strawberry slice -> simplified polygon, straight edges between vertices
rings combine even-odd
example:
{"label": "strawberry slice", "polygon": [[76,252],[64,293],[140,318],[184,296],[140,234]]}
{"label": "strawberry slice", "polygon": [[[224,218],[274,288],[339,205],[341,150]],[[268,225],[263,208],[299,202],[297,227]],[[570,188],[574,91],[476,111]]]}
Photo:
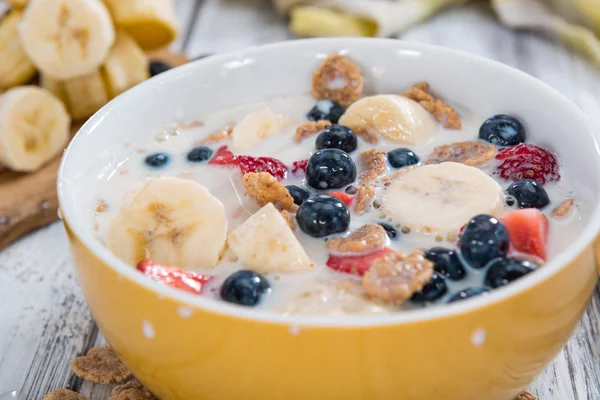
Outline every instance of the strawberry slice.
{"label": "strawberry slice", "polygon": [[349,207],[353,200],[353,197],[343,192],[332,192],[334,193],[329,193],[329,195],[338,199],[345,203],[347,207],[348,206]]}
{"label": "strawberry slice", "polygon": [[300,175],[300,173],[305,174],[308,162],[308,160],[302,160],[294,162],[293,161],[292,170],[292,174],[296,175]]}
{"label": "strawberry slice", "polygon": [[510,237],[511,249],[517,252],[537,257],[546,262],[547,254],[547,245],[549,230],[549,222],[545,215],[537,209],[530,208],[526,209],[516,210],[505,213],[501,220],[507,228]]}
{"label": "strawberry slice", "polygon": [[560,178],[559,163],[557,158],[553,153],[546,149],[536,145],[523,143],[518,145],[498,150],[495,158],[498,162],[497,174],[505,179],[515,181],[523,179],[532,179],[537,181],[542,184],[549,182],[558,182]]}
{"label": "strawberry slice", "polygon": [[268,157],[237,156],[237,160],[238,164],[243,174],[254,172],[268,172],[273,176],[280,180],[285,179],[287,175],[287,166],[282,162],[274,158]]}
{"label": "strawberry slice", "polygon": [[147,259],[144,259],[138,263],[136,269],[153,280],[165,285],[194,294],[201,294],[205,283],[206,283],[214,277],[199,274],[174,267],[161,265]]}
{"label": "strawberry slice", "polygon": [[375,260],[388,254],[395,252],[389,248],[385,248],[365,255],[355,256],[349,256],[345,255],[343,256],[329,255],[326,265],[330,268],[336,271],[362,276],[368,271]]}
{"label": "strawberry slice", "polygon": [[227,146],[222,146],[217,150],[212,158],[208,163],[212,165],[237,165],[237,159],[233,153],[229,150]]}

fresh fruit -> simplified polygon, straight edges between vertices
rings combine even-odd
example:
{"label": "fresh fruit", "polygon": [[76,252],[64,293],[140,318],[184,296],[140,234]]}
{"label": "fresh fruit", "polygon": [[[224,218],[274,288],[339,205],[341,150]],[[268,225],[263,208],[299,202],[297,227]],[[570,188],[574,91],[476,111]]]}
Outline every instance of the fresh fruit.
{"label": "fresh fruit", "polygon": [[249,113],[235,126],[231,134],[231,148],[233,152],[237,154],[246,152],[254,147],[262,141],[277,134],[282,133],[291,123],[290,119],[267,108],[262,110]]}
{"label": "fresh fruit", "polygon": [[213,157],[208,164],[215,165],[223,165],[236,166],[238,165],[237,160],[233,153],[229,150],[227,146],[221,146],[215,153]]}
{"label": "fresh fruit", "polygon": [[142,49],[147,50],[152,50],[164,47],[170,44],[177,37],[177,25],[173,1],[169,0],[104,0],[115,22],[116,26],[125,30],[133,37]]}
{"label": "fresh fruit", "polygon": [[329,195],[338,199],[342,201],[348,208],[354,199],[353,197],[343,192],[331,192],[333,193],[329,193]]}
{"label": "fresh fruit", "polygon": [[386,232],[387,236],[391,239],[395,239],[398,235],[398,233],[396,229],[392,226],[386,223],[384,223],[380,222],[379,225],[383,227]]}
{"label": "fresh fruit", "polygon": [[12,11],[6,16],[0,18],[0,90],[26,84],[36,75],[36,69],[23,50],[18,34],[18,27],[22,17],[22,13],[17,11]]}
{"label": "fresh fruit", "polygon": [[526,138],[526,134],[525,129],[521,122],[515,118],[508,115],[495,115],[484,122],[480,128],[479,134],[479,138],[497,146],[513,146],[525,142]]}
{"label": "fresh fruit", "polygon": [[311,197],[302,204],[297,211],[296,218],[299,226],[302,231],[313,237],[324,237],[332,234],[345,232],[348,228],[350,223],[350,212],[344,203],[338,199],[327,195],[317,195]]}
{"label": "fresh fruit", "polygon": [[536,266],[529,261],[515,258],[500,258],[492,262],[485,276],[484,282],[486,286],[493,288],[504,286],[514,281],[535,270]]}
{"label": "fresh fruit", "polygon": [[301,161],[297,161],[293,162],[292,169],[292,174],[297,175],[301,174],[299,173],[305,174],[308,162],[308,160],[299,160]]}
{"label": "fresh fruit", "polygon": [[70,136],[70,117],[61,101],[44,89],[32,86],[20,86],[9,90],[0,96],[0,164],[11,169],[18,171],[30,172],[34,171],[60,153],[64,148]]}
{"label": "fresh fruit", "polygon": [[316,152],[311,156],[307,165],[306,176],[308,185],[316,189],[321,190],[336,189],[341,188],[355,181],[357,174],[357,169],[355,164],[348,154],[341,150],[337,149],[324,149]]}
{"label": "fresh fruit", "polygon": [[213,153],[211,149],[205,146],[198,146],[191,150],[187,155],[187,160],[194,163],[200,163],[208,160],[212,157]]}
{"label": "fresh fruit", "polygon": [[89,74],[97,70],[107,57],[115,39],[115,31],[109,13],[101,0],[36,0],[31,2],[25,10],[19,27],[22,46],[25,52],[33,63],[44,75],[59,80],[65,80]]}
{"label": "fresh fruit", "polygon": [[403,168],[412,165],[419,164],[420,160],[416,154],[412,150],[405,148],[399,148],[388,152],[387,156],[389,164],[394,168]]}
{"label": "fresh fruit", "polygon": [[259,273],[291,272],[315,268],[309,257],[284,218],[272,203],[268,203],[251,216],[242,224],[229,234],[228,243],[231,250],[245,266]]}
{"label": "fresh fruit", "polygon": [[148,69],[148,60],[146,54],[128,34],[120,30],[117,33],[115,42],[102,66],[102,71],[110,98],[113,98],[150,77]]}
{"label": "fresh fruit", "polygon": [[245,306],[256,306],[266,294],[271,290],[269,282],[267,278],[251,270],[242,270],[234,273],[225,280],[220,290],[220,296],[224,301]]}
{"label": "fresh fruit", "polygon": [[445,279],[442,275],[436,272],[433,275],[430,281],[423,287],[421,291],[416,293],[411,297],[411,301],[416,302],[433,302],[445,295],[448,289],[446,284]]}
{"label": "fresh fruit", "polygon": [[350,153],[357,149],[357,138],[355,133],[349,128],[342,125],[332,125],[326,127],[318,136],[316,140],[316,148],[319,150],[329,148],[334,148],[342,150],[348,153]]}
{"label": "fresh fruit", "polygon": [[506,193],[514,198],[520,208],[536,208],[541,209],[547,206],[551,202],[543,186],[535,180],[523,179],[513,183],[507,188]]}
{"label": "fresh fruit", "polygon": [[448,304],[453,302],[460,301],[473,297],[487,294],[489,291],[489,289],[481,287],[472,287],[461,291],[451,296],[447,301]]}
{"label": "fresh fruit", "polygon": [[153,77],[157,75],[167,71],[171,69],[171,67],[168,63],[160,61],[155,60],[151,60],[148,67],[150,76]]}
{"label": "fresh fruit", "polygon": [[88,74],[63,81],[56,80],[46,75],[41,75],[41,86],[50,91],[63,101],[69,113],[73,119],[79,121],[84,120],[91,116],[109,101],[109,97],[100,69]]}
{"label": "fresh fruit", "polygon": [[159,168],[163,167],[169,162],[170,158],[167,154],[163,153],[156,153],[154,154],[148,155],[144,160],[145,164],[153,168]]}
{"label": "fresh fruit", "polygon": [[460,247],[461,253],[465,261],[472,267],[478,269],[485,267],[492,260],[503,257],[508,253],[510,243],[508,231],[504,224],[494,217],[490,215],[479,215],[470,220],[463,233],[460,242]]}
{"label": "fresh fruit", "polygon": [[307,115],[307,119],[315,122],[321,120],[328,120],[333,124],[337,124],[340,117],[344,114],[345,110],[342,106],[330,100],[322,100],[317,102],[315,106],[309,111]]}
{"label": "fresh fruit", "polygon": [[168,286],[194,294],[201,294],[206,283],[213,279],[213,277],[199,274],[191,271],[184,270],[174,267],[161,265],[147,259],[144,259],[138,263],[136,269],[153,280],[164,285]]}
{"label": "fresh fruit", "polygon": [[311,193],[307,190],[303,188],[301,188],[295,185],[288,185],[286,187],[294,200],[294,203],[299,206],[311,196]]}
{"label": "fresh fruit", "polygon": [[493,179],[477,168],[457,163],[448,162],[440,164],[423,166],[408,171],[395,179],[384,193],[382,200],[381,210],[387,216],[393,219],[394,223],[409,227],[414,230],[427,233],[440,232],[451,232],[459,229],[475,214],[484,213],[499,216],[503,210],[503,202],[504,194],[499,184]]}
{"label": "fresh fruit", "polygon": [[459,259],[457,253],[453,250],[441,247],[434,247],[424,252],[424,257],[430,260],[434,263],[434,270],[449,279],[454,280],[462,280],[466,275],[466,271]]}
{"label": "fresh fruit", "polygon": [[287,176],[287,166],[283,163],[275,158],[267,157],[238,156],[237,156],[237,161],[242,173],[259,172],[267,172],[279,180],[285,179]]}
{"label": "fresh fruit", "polygon": [[375,260],[386,255],[395,252],[387,247],[383,249],[368,254],[356,256],[340,255],[330,255],[326,263],[327,266],[335,271],[362,276],[368,271]]}
{"label": "fresh fruit", "polygon": [[516,210],[505,213],[501,219],[507,230],[510,239],[511,249],[523,254],[532,255],[539,258],[544,261],[547,259],[547,245],[549,230],[549,222],[545,215],[538,210],[532,208],[528,209]]}
{"label": "fresh fruit", "polygon": [[363,98],[352,104],[340,119],[339,123],[350,128],[357,133],[364,131],[379,134],[393,142],[410,144],[414,145],[427,142],[436,133],[437,125],[432,116],[418,103],[403,96],[391,95],[377,95]]}
{"label": "fresh fruit", "polygon": [[532,179],[537,181],[542,184],[549,182],[556,182],[560,180],[559,165],[557,157],[548,150],[536,145],[530,144],[521,144],[507,148],[499,149],[496,155],[496,160],[499,162],[496,173],[505,179],[515,181],[523,179]]}
{"label": "fresh fruit", "polygon": [[163,265],[189,269],[211,269],[217,264],[225,245],[227,229],[227,221],[223,204],[204,187],[193,181],[170,177],[165,178],[148,178],[141,187],[129,194],[125,203],[108,227],[105,239],[107,248],[124,262],[134,265],[141,259],[146,258]]}

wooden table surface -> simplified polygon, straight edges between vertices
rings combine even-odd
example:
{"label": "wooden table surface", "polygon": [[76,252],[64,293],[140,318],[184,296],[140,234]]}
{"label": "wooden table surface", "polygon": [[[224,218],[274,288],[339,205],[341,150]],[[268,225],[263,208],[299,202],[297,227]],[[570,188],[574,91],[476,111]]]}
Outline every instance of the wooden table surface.
{"label": "wooden table surface", "polygon": [[[74,277],[64,232],[61,224],[54,224],[26,237],[0,253],[0,393],[18,391],[24,400],[41,399],[45,393],[56,388],[71,387],[81,392],[91,400],[105,400],[111,387],[88,384],[75,377],[69,370],[69,361],[90,348],[105,343],[90,315]],[[577,55],[550,41],[531,33],[512,31],[499,25],[490,10],[482,5],[449,10],[401,35],[401,39],[436,44],[483,55],[524,70],[555,87],[578,104],[596,121],[600,121],[600,70]],[[269,0],[224,1],[220,0],[178,0],[177,7],[182,33],[174,48],[194,56],[206,53],[223,52],[291,38],[286,26],[271,9]],[[600,307],[600,287],[594,299],[569,343],[553,362],[529,388],[543,400],[600,400],[600,358],[595,342],[599,335]]]}

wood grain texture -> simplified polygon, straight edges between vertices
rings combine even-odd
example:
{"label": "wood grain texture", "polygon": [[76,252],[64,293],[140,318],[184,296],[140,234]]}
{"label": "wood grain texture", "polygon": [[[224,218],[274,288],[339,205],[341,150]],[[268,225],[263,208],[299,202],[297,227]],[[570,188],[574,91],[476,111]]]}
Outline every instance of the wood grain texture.
{"label": "wood grain texture", "polygon": [[[26,400],[40,399],[44,393],[56,388],[71,387],[80,391],[91,400],[105,400],[112,387],[85,383],[68,371],[68,361],[92,347],[104,343],[85,305],[79,289],[71,273],[71,264],[62,227],[56,223],[15,243],[0,253],[0,314],[4,323],[0,325],[0,393],[18,389]],[[582,107],[596,122],[600,122],[600,73],[585,60],[560,46],[533,34],[508,30],[497,23],[487,7],[467,7],[451,10],[412,29],[400,37],[405,40],[437,44],[482,55],[519,68],[551,84]],[[205,53],[235,50],[251,45],[282,40],[290,37],[285,25],[270,8],[269,0],[228,1],[208,0],[179,0],[177,4],[180,20],[188,32],[184,31],[175,48],[194,56]],[[595,353],[593,343],[599,334],[600,308],[600,288],[569,343],[530,388],[542,400],[600,400],[600,357]]]}

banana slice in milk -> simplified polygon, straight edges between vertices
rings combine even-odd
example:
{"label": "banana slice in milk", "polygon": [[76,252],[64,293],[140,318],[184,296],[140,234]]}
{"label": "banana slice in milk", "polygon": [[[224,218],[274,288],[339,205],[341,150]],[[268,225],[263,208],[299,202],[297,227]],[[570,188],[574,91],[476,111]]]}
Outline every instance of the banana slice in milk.
{"label": "banana slice in milk", "polygon": [[503,210],[503,191],[499,184],[493,179],[477,168],[458,163],[447,162],[435,165],[428,165],[416,168],[395,179],[384,194],[381,211],[395,222],[419,231],[428,233],[439,232],[451,232],[459,229],[473,217],[479,214],[487,214],[499,217]]}
{"label": "banana slice in milk", "polygon": [[361,99],[351,105],[340,119],[339,124],[347,126],[357,132],[364,131],[377,133],[394,142],[415,145],[426,143],[435,135],[437,124],[431,115],[418,103],[403,96],[393,95],[376,95]]}
{"label": "banana slice in milk", "polygon": [[190,180],[170,177],[166,178],[149,178],[138,192],[132,193],[130,200],[120,211],[112,222],[107,232],[105,240],[108,249],[124,261],[132,265],[146,258],[162,264],[189,269],[209,269],[214,267],[220,258],[225,245],[227,229],[227,221],[223,204],[204,187]]}
{"label": "banana slice in milk", "polygon": [[292,124],[292,120],[267,108],[265,109],[249,113],[236,125],[231,134],[231,150],[235,153],[243,153],[255,146],[263,140],[276,134],[280,133]]}

